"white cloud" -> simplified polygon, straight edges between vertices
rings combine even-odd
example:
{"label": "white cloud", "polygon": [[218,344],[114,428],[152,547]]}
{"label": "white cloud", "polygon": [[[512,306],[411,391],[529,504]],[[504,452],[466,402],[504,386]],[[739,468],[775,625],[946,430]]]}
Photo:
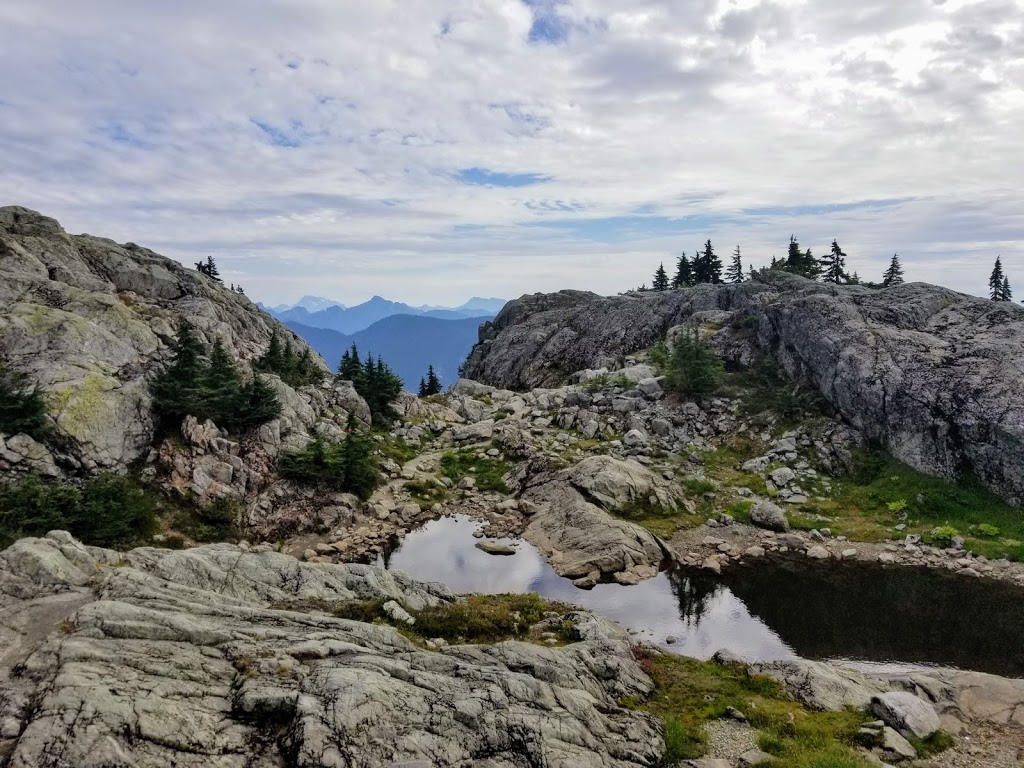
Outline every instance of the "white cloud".
{"label": "white cloud", "polygon": [[[0,87],[0,199],[55,215],[70,229],[135,241],[189,262],[214,252],[229,279],[244,282],[249,294],[275,303],[314,291],[351,303],[377,292],[420,304],[579,286],[609,293],[647,281],[658,261],[711,237],[725,254],[738,241],[755,264],[782,253],[791,231],[819,253],[837,236],[862,276],[876,276],[894,250],[903,256],[909,276],[981,293],[995,254],[1024,282],[1024,228],[1019,181],[1024,164],[1024,3],[1004,0],[834,3],[830,0],[572,0],[528,5],[520,0],[412,0],[138,3],[131,0],[8,0],[0,6],[4,83]],[[536,223],[632,216],[639,211],[660,217],[689,217],[676,234],[660,219],[607,238],[604,224],[582,229],[537,227]],[[552,180],[531,186],[489,187],[459,182],[457,171],[472,167],[508,174],[537,174]],[[551,39],[529,39],[537,18],[548,19]],[[873,200],[905,201],[885,206],[819,208]]]}

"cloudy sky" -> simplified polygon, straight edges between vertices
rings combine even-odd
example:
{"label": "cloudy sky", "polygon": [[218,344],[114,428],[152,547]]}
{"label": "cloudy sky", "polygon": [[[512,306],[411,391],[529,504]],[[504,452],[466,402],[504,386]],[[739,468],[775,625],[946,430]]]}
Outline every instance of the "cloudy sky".
{"label": "cloudy sky", "polygon": [[188,263],[212,253],[229,281],[241,282],[251,296],[276,304],[311,292],[354,303],[377,293],[414,303],[458,303],[472,295],[509,297],[570,286],[612,293],[649,281],[654,268],[710,238],[723,255],[738,245],[755,266],[784,253],[791,232],[820,256],[837,237],[853,269],[874,280],[897,250],[911,279],[929,280],[981,295],[997,253],[1024,295],[1024,0],[215,0],[4,0],[0,5],[0,147],[0,204],[23,204],[59,218],[68,230],[134,241]]}

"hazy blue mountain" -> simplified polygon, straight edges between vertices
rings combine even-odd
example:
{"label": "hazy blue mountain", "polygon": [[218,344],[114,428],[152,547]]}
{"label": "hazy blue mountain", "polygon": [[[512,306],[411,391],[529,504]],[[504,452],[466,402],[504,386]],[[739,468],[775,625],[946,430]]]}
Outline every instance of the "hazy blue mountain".
{"label": "hazy blue mountain", "polygon": [[330,329],[311,327],[285,319],[285,324],[300,336],[321,355],[332,369],[336,368],[342,354],[353,342],[357,344],[361,355],[370,354],[383,356],[385,360],[403,380],[407,389],[416,392],[421,377],[425,375],[428,365],[432,364],[446,387],[457,380],[459,367],[477,340],[479,326],[491,316],[470,318],[446,319],[424,315],[399,314],[389,316],[356,333],[344,334]]}
{"label": "hazy blue mountain", "polygon": [[491,298],[474,297],[458,307],[454,308],[457,311],[470,312],[476,315],[497,315],[508,301],[504,299],[491,297]]}
{"label": "hazy blue mountain", "polygon": [[[379,296],[375,296],[366,302],[352,307],[333,306],[317,311],[312,311],[300,305],[284,311],[267,310],[286,323],[297,323],[309,327],[334,330],[344,334],[352,334],[368,328],[379,320],[396,315],[409,315],[451,320],[462,319],[469,317],[493,317],[497,310],[477,309],[463,307],[454,309],[440,308],[416,308],[403,303],[390,301]],[[497,299],[472,299],[467,304],[472,305],[473,302],[484,302],[486,306],[493,306]]]}

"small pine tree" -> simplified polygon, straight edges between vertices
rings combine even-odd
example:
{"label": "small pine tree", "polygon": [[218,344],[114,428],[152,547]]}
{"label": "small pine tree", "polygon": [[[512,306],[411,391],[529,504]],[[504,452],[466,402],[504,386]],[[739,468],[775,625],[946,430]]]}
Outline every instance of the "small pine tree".
{"label": "small pine tree", "polygon": [[442,385],[432,365],[428,365],[428,370],[425,389],[427,396],[440,394],[442,390]]}
{"label": "small pine tree", "polygon": [[242,386],[236,401],[237,404],[233,416],[226,421],[229,426],[242,431],[248,430],[277,418],[281,413],[281,405],[274,389],[268,382],[256,374],[252,381]]}
{"label": "small pine tree", "polygon": [[419,382],[418,397],[423,398],[428,395],[427,391],[427,387],[425,379],[422,376]]}
{"label": "small pine tree", "polygon": [[672,284],[672,288],[678,288],[687,287],[693,285],[693,276],[691,262],[686,256],[685,252],[682,252],[677,262],[677,269]]}
{"label": "small pine tree", "polygon": [[369,498],[380,481],[380,475],[373,453],[373,444],[359,429],[354,416],[350,414],[346,429],[347,435],[340,452],[341,465],[344,472],[346,490],[356,495],[364,501]]}
{"label": "small pine tree", "polygon": [[852,285],[859,285],[861,282],[858,272],[857,274],[856,270],[848,280],[848,283]]}
{"label": "small pine tree", "polygon": [[715,351],[708,342],[700,338],[696,328],[685,331],[675,340],[665,368],[666,384],[670,390],[683,395],[696,396],[709,394],[716,389],[724,373],[724,365]]}
{"label": "small pine tree", "polygon": [[823,272],[822,278],[825,282],[829,282],[837,284],[850,282],[849,275],[845,272],[846,262],[846,253],[842,251],[836,239],[834,239],[831,247],[831,251],[829,255],[821,261]]}
{"label": "small pine tree", "polygon": [[903,284],[904,278],[902,266],[897,253],[894,253],[889,266],[883,275],[882,284],[883,287],[889,287]]}
{"label": "small pine tree", "polygon": [[217,423],[224,424],[231,420],[233,414],[237,407],[241,384],[241,376],[221,341],[218,337],[214,343],[204,375],[202,385],[206,414],[192,414],[197,416],[207,415]]}
{"label": "small pine tree", "polygon": [[999,299],[1001,301],[1008,302],[1012,301],[1012,292],[1008,277],[1004,276]]}
{"label": "small pine tree", "polygon": [[222,283],[222,281],[212,255],[207,257],[204,273],[216,281]]}
{"label": "small pine tree", "polygon": [[8,436],[24,433],[38,441],[44,441],[50,434],[50,422],[47,416],[47,404],[43,393],[39,386],[31,384],[29,377],[26,373],[12,369],[4,358],[0,357],[0,432]]}
{"label": "small pine tree", "polygon": [[661,262],[654,275],[652,287],[656,291],[666,291],[669,287],[669,280],[663,264]]}
{"label": "small pine tree", "polygon": [[743,282],[744,276],[744,272],[742,263],[740,246],[737,245],[732,255],[732,259],[726,272],[725,277],[728,282],[735,283]]}
{"label": "small pine tree", "polygon": [[710,238],[702,250],[695,256],[693,265],[694,279],[694,284],[707,283],[717,284],[721,283],[722,263],[715,253]]}
{"label": "small pine tree", "polygon": [[1001,257],[997,256],[994,267],[989,279],[990,297],[992,301],[1001,301],[1003,282],[1005,277],[1001,262]]}
{"label": "small pine tree", "polygon": [[195,263],[195,267],[198,272],[202,274],[207,274],[207,267],[205,262],[200,261]]}
{"label": "small pine tree", "polygon": [[169,423],[178,423],[187,415],[199,416],[203,399],[202,384],[205,371],[205,365],[202,358],[203,346],[195,334],[193,326],[186,320],[182,320],[177,329],[174,354],[170,364],[154,381],[152,386],[155,410],[160,417]]}
{"label": "small pine tree", "polygon": [[244,290],[241,284],[240,284],[236,286],[236,290],[238,294],[244,295]]}

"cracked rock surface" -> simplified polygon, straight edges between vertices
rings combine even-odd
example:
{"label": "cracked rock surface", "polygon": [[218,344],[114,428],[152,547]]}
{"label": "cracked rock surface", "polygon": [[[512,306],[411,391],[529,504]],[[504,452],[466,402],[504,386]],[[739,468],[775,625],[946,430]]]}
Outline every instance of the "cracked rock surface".
{"label": "cracked rock surface", "polygon": [[417,765],[504,768],[592,766],[623,768],[656,765],[664,747],[657,724],[648,716],[618,707],[619,698],[647,694],[652,684],[633,659],[626,634],[603,619],[584,613],[574,615],[579,641],[560,649],[515,642],[424,650],[389,626],[338,619],[328,614],[287,610],[289,603],[316,601],[325,606],[358,597],[394,599],[413,609],[454,599],[446,588],[368,566],[304,563],[268,549],[219,544],[178,552],[147,548],[120,553],[83,546],[65,533],[55,532],[43,539],[23,539],[0,554],[0,762],[9,768],[88,768],[177,766],[181,768],[336,768]]}

